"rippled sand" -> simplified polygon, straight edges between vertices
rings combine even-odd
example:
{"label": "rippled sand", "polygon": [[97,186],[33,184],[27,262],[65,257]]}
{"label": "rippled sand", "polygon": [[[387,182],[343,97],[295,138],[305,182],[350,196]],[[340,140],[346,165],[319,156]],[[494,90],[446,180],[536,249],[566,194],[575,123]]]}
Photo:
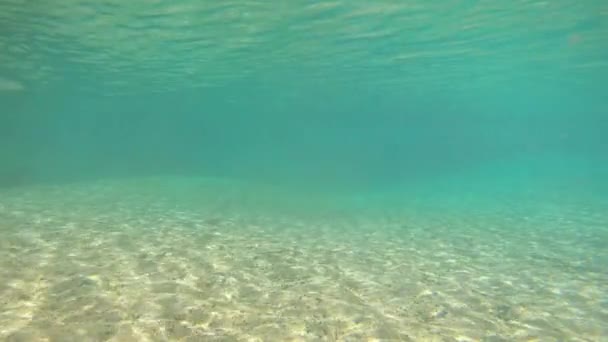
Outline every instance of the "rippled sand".
{"label": "rippled sand", "polygon": [[600,341],[608,339],[608,247],[608,213],[588,207],[538,210],[527,216],[514,212],[429,214],[410,212],[372,216],[333,213],[324,215],[275,215],[223,209],[208,202],[199,208],[174,205],[171,199],[136,192],[134,187],[84,184],[67,188],[55,187],[5,191],[0,200],[0,341],[451,341]]}

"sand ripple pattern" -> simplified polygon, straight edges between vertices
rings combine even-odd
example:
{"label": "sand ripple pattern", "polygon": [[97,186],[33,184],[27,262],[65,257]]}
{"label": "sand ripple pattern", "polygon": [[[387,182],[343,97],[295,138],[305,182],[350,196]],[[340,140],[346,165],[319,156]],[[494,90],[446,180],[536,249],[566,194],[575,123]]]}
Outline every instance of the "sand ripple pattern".
{"label": "sand ripple pattern", "polygon": [[322,216],[284,215],[225,210],[206,204],[198,209],[181,207],[139,186],[82,184],[75,186],[5,190],[0,203],[0,340],[15,341],[213,341],[529,341],[600,341],[608,338],[608,295],[607,210],[588,206],[547,206],[526,215],[516,211],[451,213],[429,215],[411,211],[374,217],[337,213]]}

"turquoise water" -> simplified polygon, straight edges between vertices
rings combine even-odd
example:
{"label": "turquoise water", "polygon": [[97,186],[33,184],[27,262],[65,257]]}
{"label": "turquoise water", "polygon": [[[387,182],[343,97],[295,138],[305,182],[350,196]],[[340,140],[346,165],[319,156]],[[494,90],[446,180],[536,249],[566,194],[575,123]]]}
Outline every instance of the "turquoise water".
{"label": "turquoise water", "polygon": [[[171,3],[160,1],[113,2],[67,1],[31,4],[5,0],[1,6],[2,50],[1,78],[3,159],[7,161],[2,173],[3,184],[42,179],[71,179],[170,174],[206,175],[297,185],[360,187],[392,187],[396,183],[445,178],[453,174],[493,173],[486,165],[513,164],[518,176],[529,171],[533,178],[567,177],[574,172],[588,182],[601,181],[605,167],[606,94],[601,84],[608,74],[606,5],[602,1],[515,2],[508,5],[477,1],[464,1],[445,4],[348,1],[295,1],[285,4],[252,1]],[[508,181],[510,173],[502,171],[496,177]]]}
{"label": "turquoise water", "polygon": [[[302,257],[274,262],[322,277],[353,262],[345,273],[359,281],[359,300],[383,315],[373,318],[374,327],[340,335],[316,327],[282,336],[260,331],[248,337],[266,340],[325,338],[329,340],[385,338],[424,340],[439,338],[462,340],[601,340],[607,338],[608,291],[602,270],[608,260],[608,94],[603,83],[608,77],[608,4],[604,1],[381,1],[114,1],[61,0],[32,2],[5,0],[0,3],[0,194],[0,226],[10,238],[0,248],[7,263],[0,279],[15,286],[0,289],[0,307],[11,312],[1,317],[0,339],[21,332],[24,307],[53,294],[53,284],[71,277],[69,255],[59,250],[98,236],[109,260],[132,260],[97,223],[124,221],[125,234],[142,235],[141,250],[163,242],[179,256],[180,225],[190,227],[206,241],[205,229],[227,229],[219,243],[237,251],[247,245],[247,237],[260,246],[257,253],[300,239]],[[400,314],[394,301],[407,300],[391,292],[411,285],[416,293],[438,292],[446,302],[468,292],[468,310],[451,302],[445,310],[417,321],[407,315],[427,310],[427,306]],[[457,311],[464,322],[490,307],[490,312],[517,317],[486,328],[495,335],[475,335],[475,329],[450,320]],[[528,295],[530,321],[504,308],[511,292],[495,289],[509,283]],[[460,282],[438,271],[454,262],[480,278],[470,290],[441,287]],[[39,267],[49,286],[31,287],[34,275],[18,273],[17,260],[31,260],[30,269],[52,255],[56,268]],[[181,259],[188,266],[208,257],[223,265],[254,258],[250,255],[195,254],[196,244]],[[410,270],[426,280],[432,272],[437,287],[393,273],[401,259],[411,257]],[[45,317],[29,336],[51,336],[56,321]],[[153,318],[133,324],[133,340],[145,340]],[[273,281],[268,272],[253,273],[263,295]],[[27,288],[30,304],[11,305],[17,287]],[[143,227],[166,228],[169,239],[147,237]],[[98,279],[117,279],[117,273],[86,269]],[[244,339],[247,326],[232,327],[230,338]],[[131,286],[136,289],[141,270],[134,266]],[[113,288],[103,285],[96,291],[113,297]],[[352,284],[336,276],[324,284]],[[366,262],[387,275],[367,273]],[[196,325],[187,314],[183,320],[193,332]],[[255,228],[268,221],[268,231],[257,234]],[[491,292],[494,302],[475,301]],[[332,305],[306,304],[331,312]],[[508,278],[510,273],[532,275],[528,278]],[[237,285],[252,278],[233,276]],[[68,316],[80,307],[62,308]],[[180,339],[163,331],[165,340]],[[569,307],[573,316],[557,314]],[[334,269],[318,271],[334,261]],[[105,337],[118,339],[116,329]],[[228,296],[225,309],[235,302]]]}

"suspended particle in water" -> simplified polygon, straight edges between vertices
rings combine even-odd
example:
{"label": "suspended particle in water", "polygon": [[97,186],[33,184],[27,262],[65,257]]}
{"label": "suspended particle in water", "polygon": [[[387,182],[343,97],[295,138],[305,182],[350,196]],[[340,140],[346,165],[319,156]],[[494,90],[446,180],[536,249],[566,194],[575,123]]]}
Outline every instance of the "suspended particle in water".
{"label": "suspended particle in water", "polygon": [[575,33],[568,35],[568,45],[572,47],[581,43],[582,39],[581,35]]}
{"label": "suspended particle in water", "polygon": [[0,91],[19,91],[24,90],[24,86],[19,82],[8,79],[1,77],[0,78]]}

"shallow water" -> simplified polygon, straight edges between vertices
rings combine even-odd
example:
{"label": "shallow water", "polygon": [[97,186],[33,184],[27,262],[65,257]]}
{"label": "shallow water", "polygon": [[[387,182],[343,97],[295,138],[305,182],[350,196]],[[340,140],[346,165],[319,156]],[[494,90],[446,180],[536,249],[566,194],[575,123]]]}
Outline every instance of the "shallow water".
{"label": "shallow water", "polygon": [[[464,207],[454,211],[412,205],[365,212],[327,197],[308,210],[294,210],[283,197],[281,209],[251,201],[250,188],[234,192],[236,185],[201,179],[154,179],[143,182],[108,182],[16,189],[3,193],[0,209],[3,233],[0,275],[4,281],[0,292],[2,337],[9,339],[36,340],[49,336],[52,340],[277,340],[412,340],[509,341],[513,340],[578,341],[600,341],[606,334],[608,278],[604,269],[608,259],[605,243],[608,238],[608,202],[588,201],[507,202],[494,208]],[[214,192],[178,196],[157,185],[181,183],[197,191],[215,188]]]}
{"label": "shallow water", "polygon": [[602,341],[608,339],[608,171],[608,97],[602,84],[608,77],[608,7],[604,1],[461,1],[432,4],[427,1],[245,1],[199,2],[80,0],[29,3],[7,0],[0,7],[0,341]]}

